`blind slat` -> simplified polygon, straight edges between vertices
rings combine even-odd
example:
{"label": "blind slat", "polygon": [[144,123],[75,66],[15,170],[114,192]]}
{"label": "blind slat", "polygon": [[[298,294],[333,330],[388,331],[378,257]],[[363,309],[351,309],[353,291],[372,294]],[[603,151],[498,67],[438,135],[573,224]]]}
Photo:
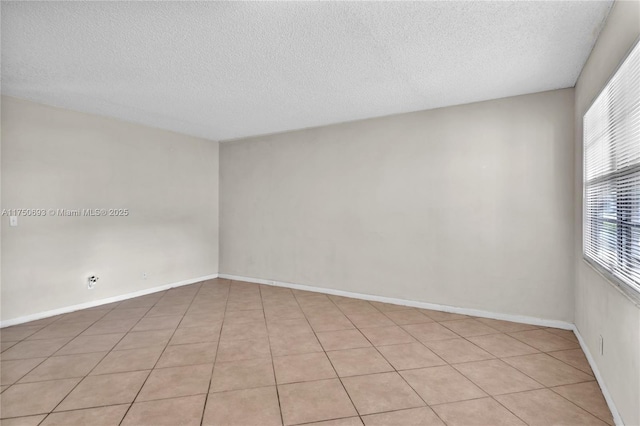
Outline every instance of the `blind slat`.
{"label": "blind slat", "polygon": [[595,262],[631,288],[640,292],[640,42],[628,56],[586,113],[583,121],[584,139],[584,227],[583,232],[585,256]]}

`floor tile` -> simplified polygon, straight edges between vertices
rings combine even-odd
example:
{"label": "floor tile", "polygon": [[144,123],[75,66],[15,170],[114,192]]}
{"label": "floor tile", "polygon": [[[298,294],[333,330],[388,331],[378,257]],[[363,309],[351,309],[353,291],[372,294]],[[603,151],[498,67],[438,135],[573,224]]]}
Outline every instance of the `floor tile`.
{"label": "floor tile", "polygon": [[136,402],[178,397],[207,393],[213,367],[210,363],[202,365],[156,369],[152,371],[136,399]]}
{"label": "floor tile", "polygon": [[420,311],[435,321],[442,321],[457,320],[470,318],[468,316],[454,313],[424,309]]}
{"label": "floor tile", "polygon": [[364,337],[360,331],[353,329],[355,330],[345,330],[321,332],[316,333],[319,340],[325,351],[367,347],[371,346],[368,340]]}
{"label": "floor tile", "polygon": [[462,337],[467,337],[484,335],[488,335],[492,334],[499,333],[499,331],[488,326],[474,319],[467,319],[463,320],[449,321],[442,322],[442,325],[446,327]]}
{"label": "floor tile", "polygon": [[213,371],[213,375],[209,392],[217,392],[262,387],[275,385],[273,365],[271,359],[267,358],[225,362],[216,362]]}
{"label": "floor tile", "polygon": [[345,303],[340,305],[339,308],[344,314],[348,315],[355,314],[372,313],[376,313],[380,312],[369,303],[365,301],[355,301],[352,303]]}
{"label": "floor tile", "polygon": [[548,356],[549,355],[566,363],[588,374],[593,375],[593,372],[586,357],[581,349],[571,349],[569,350],[560,351],[552,352],[548,352]]}
{"label": "floor tile", "polygon": [[54,354],[56,355],[66,355],[110,351],[125,335],[125,333],[112,333],[114,334],[91,335],[80,335],[72,340]]}
{"label": "floor tile", "polygon": [[229,301],[226,308],[227,312],[237,311],[250,310],[254,310],[263,309],[262,304],[260,300],[252,301],[244,301],[241,300],[237,301]]}
{"label": "floor tile", "polygon": [[112,351],[101,361],[91,373],[91,375],[105,374],[153,369],[164,349],[162,346],[156,347],[133,349],[118,351]]}
{"label": "floor tile", "polygon": [[20,342],[3,352],[2,353],[2,361],[9,360],[22,359],[47,357],[53,354],[72,339],[68,337],[61,338],[40,340],[25,340]]}
{"label": "floor tile", "polygon": [[558,360],[546,354],[534,354],[516,357],[504,358],[505,362],[519,370],[545,386],[549,387],[588,381],[593,380],[593,377]]}
{"label": "floor tile", "polygon": [[184,316],[178,328],[201,327],[216,327],[221,328],[223,319],[224,317],[224,313],[213,313],[209,314],[195,314],[193,315],[189,314]]}
{"label": "floor tile", "polygon": [[143,297],[140,297],[123,301],[120,305],[115,308],[115,310],[121,309],[138,308],[147,308],[147,310],[155,304],[159,298],[153,297],[155,298],[147,298]]}
{"label": "floor tile", "polygon": [[272,353],[273,357],[278,356],[291,355],[320,352],[324,352],[315,334],[311,333],[309,334],[288,335],[280,336],[273,336],[269,338]]}
{"label": "floor tile", "polygon": [[363,376],[347,377],[342,380],[345,387],[360,415],[425,406],[424,402],[406,382],[395,372],[390,372]]}
{"label": "floor tile", "polygon": [[181,316],[160,316],[158,317],[147,317],[143,318],[133,327],[131,331],[137,332],[137,331],[160,330],[175,330],[183,317]]}
{"label": "floor tile", "polygon": [[447,364],[439,357],[421,343],[411,343],[409,344],[403,344],[379,347],[378,349],[387,360],[395,369],[400,370],[412,369],[436,366]]}
{"label": "floor tile", "polygon": [[[44,422],[39,426],[63,426],[80,425],[103,426],[118,426],[129,408],[129,404],[116,405],[105,407],[101,407],[61,412],[53,413],[49,414]],[[142,422],[139,426],[143,426]]]}
{"label": "floor tile", "polygon": [[96,307],[94,308],[86,309],[77,311],[63,315],[56,323],[58,324],[69,323],[77,323],[84,322],[90,324],[104,317],[111,309],[100,309],[100,307]]}
{"label": "floor tile", "polygon": [[305,426],[363,426],[363,424],[359,417],[350,417],[346,418],[310,423],[306,423]]}
{"label": "floor tile", "polygon": [[223,316],[226,308],[226,302],[215,303],[211,302],[206,303],[206,302],[201,303],[197,300],[194,300],[194,303],[186,311],[185,316],[209,314],[216,317],[215,313],[218,316]]}
{"label": "floor tile", "polygon": [[417,341],[403,329],[397,326],[389,326],[387,327],[379,327],[362,329],[361,331],[365,336],[374,346],[393,345],[393,344],[410,343]]}
{"label": "floor tile", "polygon": [[417,310],[413,309],[409,309],[405,310],[401,310],[395,311],[385,312],[385,315],[398,325],[403,325],[424,323],[433,322],[434,320],[430,318],[421,312]]}
{"label": "floor tile", "polygon": [[166,346],[173,334],[173,330],[152,330],[148,331],[131,332],[125,335],[125,337],[115,346],[114,350],[121,350],[143,348],[162,346]]}
{"label": "floor tile", "polygon": [[265,318],[268,320],[291,319],[303,319],[305,318],[304,314],[301,309],[297,307],[287,308],[274,308],[270,309],[265,306]]}
{"label": "floor tile", "polygon": [[572,330],[568,330],[553,328],[547,328],[546,331],[556,335],[564,338],[575,343],[579,343],[577,338],[575,334]]}
{"label": "floor tile", "polygon": [[8,419],[3,419],[1,424],[4,426],[36,426],[40,424],[42,420],[47,416],[43,414],[42,415],[28,416],[24,417],[20,417]]}
{"label": "floor tile", "polygon": [[390,319],[383,314],[379,312],[372,312],[374,313],[369,313],[353,314],[347,315],[350,321],[357,327],[362,329],[363,328],[391,326],[395,325]]}
{"label": "floor tile", "polygon": [[19,384],[14,385],[2,393],[0,400],[0,414],[1,418],[28,416],[39,414],[47,413],[54,409],[59,402],[64,399],[67,395],[81,379],[64,379],[37,383]]}
{"label": "floor tile", "polygon": [[159,401],[135,402],[127,413],[121,424],[123,426],[199,426],[203,415],[206,395],[192,396],[168,399],[164,399]]}
{"label": "floor tile", "polygon": [[148,375],[150,371],[138,371],[134,372],[119,373],[95,376],[89,376],[82,380],[78,385],[62,402],[54,411],[63,411],[94,407],[129,403],[133,401]]}
{"label": "floor tile", "polygon": [[228,312],[224,317],[225,323],[232,324],[241,324],[249,322],[264,321],[265,317],[264,312],[261,308],[260,310],[236,311]]}
{"label": "floor tile", "polygon": [[422,407],[416,408],[363,416],[364,426],[390,426],[394,425],[401,426],[446,426],[438,417],[430,407]]}
{"label": "floor tile", "polygon": [[[327,305],[325,304],[333,305],[333,303],[328,295],[311,292],[306,292],[304,296],[297,297],[300,295],[294,291],[294,292],[301,307],[319,305]],[[353,300],[352,298],[348,300]]]}
{"label": "floor tile", "polygon": [[264,388],[248,389],[225,392],[214,393],[209,395],[207,401],[202,426],[208,426],[231,425],[248,425],[277,426],[281,425],[281,417],[279,408],[278,397],[275,387],[262,387]]}
{"label": "floor tile", "polygon": [[219,324],[210,326],[200,327],[192,327],[178,328],[173,335],[168,345],[173,345],[208,342],[217,342],[219,338],[222,323],[220,322]]}
{"label": "floor tile", "polygon": [[48,380],[74,378],[75,377],[83,377],[89,373],[101,360],[106,355],[106,351],[97,353],[81,354],[50,357],[21,379],[21,383],[36,382]]}
{"label": "floor tile", "polygon": [[467,340],[463,339],[451,339],[449,340],[437,340],[424,342],[425,345],[443,359],[451,364],[456,363],[476,361],[490,359],[495,357]]}
{"label": "floor tile", "polygon": [[527,324],[513,322],[493,319],[485,318],[477,318],[477,322],[478,321],[503,333],[520,331],[531,330],[539,328],[538,326]]}
{"label": "floor tile", "polygon": [[319,353],[314,353],[274,357],[273,362],[276,378],[278,384],[290,383],[306,381],[314,381],[324,379],[328,379],[336,377],[336,373],[326,354],[323,352]]}
{"label": "floor tile", "polygon": [[222,341],[219,343],[216,361],[219,362],[235,361],[259,358],[271,358],[271,355],[268,338],[259,338],[261,339],[240,340],[236,341],[232,340]]}
{"label": "floor tile", "polygon": [[358,414],[338,378],[325,380],[281,385],[278,386],[283,419],[285,425],[314,422],[354,416]]}
{"label": "floor tile", "polygon": [[579,343],[573,342],[542,329],[537,330],[534,330],[509,333],[509,335],[541,351],[545,352],[579,348]]}
{"label": "floor tile", "polygon": [[441,366],[414,370],[408,370],[400,372],[403,377],[429,405],[460,401],[465,400],[474,399],[486,396],[486,393],[456,370],[449,366]]}
{"label": "floor tile", "polygon": [[27,338],[43,328],[43,326],[32,326],[26,325],[24,326],[16,326],[0,329],[0,339],[2,342],[9,341],[19,341]]}
{"label": "floor tile", "polygon": [[369,303],[382,312],[386,313],[389,312],[407,310],[411,309],[411,307],[403,305],[394,304],[381,302],[371,301]]}
{"label": "floor tile", "polygon": [[148,312],[149,308],[143,307],[136,308],[126,308],[113,310],[106,314],[101,320],[117,320],[131,318],[141,319],[144,315]]}
{"label": "floor tile", "polygon": [[16,382],[48,358],[30,358],[32,359],[0,361],[0,385],[9,385]]}
{"label": "floor tile", "polygon": [[567,400],[561,396],[548,389],[541,389],[532,391],[496,396],[495,398],[502,404],[521,419],[531,426],[546,426],[551,424],[574,425],[607,425],[592,415]]}
{"label": "floor tile", "polygon": [[267,329],[264,321],[254,321],[252,322],[237,324],[230,324],[224,323],[222,329],[221,336],[221,340],[246,340],[267,337]]}
{"label": "floor tile", "polygon": [[98,321],[85,330],[81,335],[95,335],[119,333],[125,333],[129,331],[138,322],[138,318],[123,318],[125,319],[113,320],[106,320],[102,319]]}
{"label": "floor tile", "polygon": [[66,337],[74,337],[85,331],[88,327],[92,325],[94,321],[86,321],[75,323],[64,323],[57,321],[43,328],[39,331],[28,337],[27,340],[48,339],[52,339]]}
{"label": "floor tile", "polygon": [[458,364],[453,367],[490,395],[497,395],[530,390],[542,388],[543,386],[524,374],[500,360],[490,360],[486,361],[482,361]]}
{"label": "floor tile", "polygon": [[281,320],[269,321],[267,325],[269,336],[285,336],[305,334],[311,334],[314,332],[306,319],[290,319],[286,320]]}
{"label": "floor tile", "polygon": [[354,329],[355,327],[351,321],[345,316],[341,314],[339,315],[328,315],[325,314],[321,315],[308,316],[308,320],[311,326],[315,332],[319,332],[334,331]]}
{"label": "floor tile", "polygon": [[402,327],[414,337],[423,343],[428,341],[452,339],[461,337],[438,323],[433,322],[431,323],[406,325]]}
{"label": "floor tile", "polygon": [[217,346],[217,342],[207,342],[201,343],[168,346],[162,354],[155,368],[161,368],[192,365],[199,364],[212,364],[215,359]]}
{"label": "floor tile", "polygon": [[524,355],[540,352],[538,350],[516,339],[505,334],[491,334],[481,336],[469,337],[468,340],[488,352],[497,357],[506,357]]}
{"label": "floor tile", "polygon": [[609,424],[614,425],[613,417],[604,398],[601,390],[596,381],[561,386],[550,389],[561,395],[570,401]]}
{"label": "floor tile", "polygon": [[484,426],[488,425],[497,426],[514,426],[518,425],[526,426],[526,424],[508,410],[491,398],[483,398],[479,399],[436,405],[431,408],[450,426]]}
{"label": "floor tile", "polygon": [[0,352],[3,352],[8,349],[14,346],[18,343],[20,342],[16,341],[12,341],[14,342],[8,341],[4,341],[6,342],[0,342]]}
{"label": "floor tile", "polygon": [[368,348],[360,348],[326,352],[339,376],[343,377],[360,375],[378,373],[393,371],[393,368],[375,348],[372,347]]}
{"label": "floor tile", "polygon": [[186,303],[184,304],[179,304],[175,305],[171,304],[158,304],[149,310],[145,317],[171,316],[181,316],[185,314],[190,304]]}

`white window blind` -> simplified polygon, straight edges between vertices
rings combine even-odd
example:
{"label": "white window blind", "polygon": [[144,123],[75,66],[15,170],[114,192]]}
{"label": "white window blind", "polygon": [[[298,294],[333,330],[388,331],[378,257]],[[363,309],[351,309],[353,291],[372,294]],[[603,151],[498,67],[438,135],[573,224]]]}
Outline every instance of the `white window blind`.
{"label": "white window blind", "polygon": [[597,265],[634,291],[640,293],[640,43],[637,43],[585,115],[583,123],[584,129],[584,245],[584,254],[587,260]]}

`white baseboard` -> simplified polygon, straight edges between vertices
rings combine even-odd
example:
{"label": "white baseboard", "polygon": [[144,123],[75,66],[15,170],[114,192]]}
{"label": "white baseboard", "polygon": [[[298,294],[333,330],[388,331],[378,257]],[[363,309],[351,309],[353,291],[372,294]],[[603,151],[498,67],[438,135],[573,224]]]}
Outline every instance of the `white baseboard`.
{"label": "white baseboard", "polygon": [[78,310],[85,309],[138,297],[154,293],[207,280],[218,278],[218,274],[210,275],[189,279],[177,282],[154,287],[138,291],[103,299],[97,300],[38,313],[11,319],[0,322],[0,328],[11,326],[41,319],[62,314],[73,312]]}
{"label": "white baseboard", "polygon": [[392,298],[388,297],[351,292],[334,289],[311,286],[264,279],[226,274],[219,274],[219,278],[256,283],[261,284],[315,292],[359,299],[434,310],[486,318],[515,322],[547,327],[559,328],[569,330],[574,330],[574,324],[564,321],[544,319],[533,317],[518,315],[498,313],[469,308],[457,307],[403,299]]}
{"label": "white baseboard", "polygon": [[586,357],[591,368],[600,387],[606,402],[612,414],[614,422],[618,426],[624,426],[622,419],[616,407],[612,397],[606,386],[603,378],[592,355],[589,350],[589,349],[576,326],[574,324],[573,330],[577,337],[582,350]]}

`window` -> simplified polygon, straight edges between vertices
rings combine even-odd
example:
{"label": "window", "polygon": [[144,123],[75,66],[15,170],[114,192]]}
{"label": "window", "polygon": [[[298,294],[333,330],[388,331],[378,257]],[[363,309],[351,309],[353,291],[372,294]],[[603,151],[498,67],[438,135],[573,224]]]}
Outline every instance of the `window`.
{"label": "window", "polygon": [[584,116],[584,227],[583,231],[584,255],[587,260],[612,276],[616,282],[640,294],[640,43],[637,43]]}

